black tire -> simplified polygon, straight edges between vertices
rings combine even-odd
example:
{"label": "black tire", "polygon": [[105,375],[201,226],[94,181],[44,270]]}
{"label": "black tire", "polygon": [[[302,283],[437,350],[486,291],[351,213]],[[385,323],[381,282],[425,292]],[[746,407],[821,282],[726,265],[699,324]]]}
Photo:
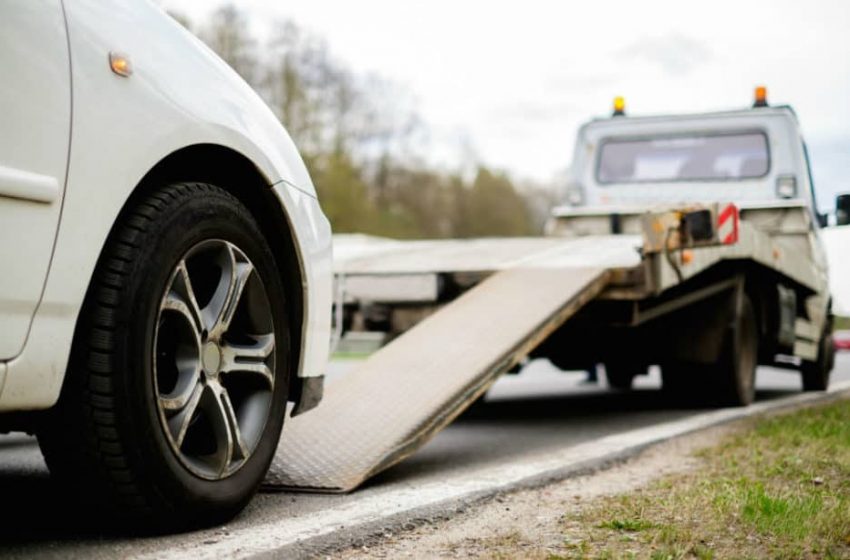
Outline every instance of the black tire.
{"label": "black tire", "polygon": [[[209,184],[181,183],[164,186],[141,198],[121,215],[107,241],[82,308],[65,382],[58,404],[46,416],[37,434],[50,472],[98,517],[134,527],[182,529],[222,522],[237,514],[257,491],[275,452],[284,418],[290,374],[290,340],[284,289],[271,251],[251,213],[227,191]],[[180,360],[179,350],[169,355],[170,334],[159,332],[169,320],[165,294],[173,294],[182,265],[188,270],[192,259],[213,259],[213,249],[231,257],[226,295],[218,296],[225,280],[224,264],[205,307],[199,306],[204,297],[190,294],[202,326],[204,314],[217,300],[216,330],[221,333],[218,362],[203,353],[212,342],[197,343],[198,357],[192,374],[199,396],[183,416],[180,449],[168,427],[164,406],[170,389],[163,388],[170,359]],[[240,376],[237,395],[229,375],[241,370],[228,334],[238,328],[258,334],[241,348],[259,348],[259,319],[253,317],[263,294],[268,299],[264,345],[255,364],[264,381]],[[221,451],[222,440],[190,443],[198,457],[211,457],[220,476],[205,476],[201,461],[191,470],[186,441],[205,438],[204,422],[209,433],[227,438],[227,448]],[[250,405],[251,433],[242,431],[247,401]],[[209,384],[218,378],[218,394],[211,389]],[[225,365],[225,347],[231,350]]]}
{"label": "black tire", "polygon": [[662,394],[672,407],[704,408],[714,406],[713,365],[709,365],[692,362],[680,361],[672,361],[661,364]]}
{"label": "black tire", "polygon": [[732,326],[727,330],[720,358],[716,364],[711,368],[710,377],[713,383],[716,404],[720,406],[747,406],[755,399],[755,376],[758,359],[758,328],[754,308],[748,296],[742,295],[740,313]]}
{"label": "black tire", "polygon": [[614,389],[625,391],[631,390],[634,378],[641,373],[635,365],[626,363],[614,362],[605,362],[605,372],[608,385]]}
{"label": "black tire", "polygon": [[827,325],[819,343],[819,350],[817,360],[813,362],[809,361],[804,361],[801,365],[801,371],[803,390],[807,392],[818,391],[826,391],[829,385],[832,369],[834,368],[835,350],[833,340],[831,325]]}
{"label": "black tire", "polygon": [[681,362],[666,362],[661,365],[662,391],[669,398],[690,402],[696,393],[696,384],[704,380],[693,370],[699,367]]}

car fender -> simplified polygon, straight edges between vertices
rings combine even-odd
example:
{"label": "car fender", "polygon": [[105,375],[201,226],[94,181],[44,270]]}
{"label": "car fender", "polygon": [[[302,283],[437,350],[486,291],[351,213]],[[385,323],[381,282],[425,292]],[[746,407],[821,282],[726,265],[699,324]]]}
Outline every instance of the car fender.
{"label": "car fender", "polygon": [[[189,146],[212,143],[240,153],[254,164],[276,194],[293,229],[304,274],[305,289],[317,294],[305,294],[305,323],[311,326],[301,366],[310,376],[323,373],[327,349],[313,339],[329,332],[330,303],[331,231],[316,201],[314,188],[297,148],[270,109],[238,75],[200,42],[148,0],[75,0],[65,2],[69,35],[73,82],[73,117],[68,177],[57,239],[46,285],[23,352],[7,364],[6,378],[0,394],[0,410],[49,408],[58,399],[79,311],[102,248],[115,221],[131,194],[150,170],[170,154]],[[126,57],[132,71],[129,76],[120,76],[110,69],[110,53]]]}

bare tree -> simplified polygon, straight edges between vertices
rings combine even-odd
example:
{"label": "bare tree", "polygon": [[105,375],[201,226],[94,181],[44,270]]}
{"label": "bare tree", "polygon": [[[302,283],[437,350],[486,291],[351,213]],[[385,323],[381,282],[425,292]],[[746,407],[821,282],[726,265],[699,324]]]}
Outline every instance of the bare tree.
{"label": "bare tree", "polygon": [[201,38],[223,59],[250,84],[255,86],[259,84],[259,72],[256,54],[257,42],[249,29],[247,17],[233,4],[225,4],[214,11],[207,24],[201,31]]}
{"label": "bare tree", "polygon": [[188,16],[183,13],[168,9],[166,13],[185,28],[191,32],[193,32],[193,25],[191,21]]}
{"label": "bare tree", "polygon": [[[506,174],[494,172],[480,164],[470,141],[465,142],[465,167],[454,174],[429,168],[417,154],[417,141],[426,131],[407,92],[378,77],[357,75],[332,55],[325,41],[288,20],[276,24],[268,41],[259,45],[251,34],[247,18],[232,3],[216,10],[203,30],[202,38],[261,93],[291,134],[309,168],[325,210],[336,232],[360,232],[397,237],[453,237],[530,234],[538,227],[535,219],[543,200],[535,190],[533,210]],[[262,65],[256,55],[262,50]]]}

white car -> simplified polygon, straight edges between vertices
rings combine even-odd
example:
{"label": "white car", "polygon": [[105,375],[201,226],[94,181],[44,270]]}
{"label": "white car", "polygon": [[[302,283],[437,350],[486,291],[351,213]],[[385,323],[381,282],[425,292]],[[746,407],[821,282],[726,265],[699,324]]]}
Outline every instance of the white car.
{"label": "white car", "polygon": [[277,446],[288,401],[301,413],[319,402],[328,354],[331,311],[331,232],[302,159],[283,127],[259,97],[218,57],[148,0],[10,0],[0,3],[0,430],[36,432],[51,473],[77,493],[77,499],[120,517],[187,525],[215,522],[232,516],[248,502],[263,478]]}

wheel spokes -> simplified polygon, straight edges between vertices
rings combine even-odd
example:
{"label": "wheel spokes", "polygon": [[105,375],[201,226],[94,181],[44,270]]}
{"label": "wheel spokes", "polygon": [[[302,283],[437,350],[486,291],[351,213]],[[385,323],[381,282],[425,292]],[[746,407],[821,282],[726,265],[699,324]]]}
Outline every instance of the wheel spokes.
{"label": "wheel spokes", "polygon": [[271,306],[260,276],[246,255],[231,243],[221,240],[208,240],[200,243],[188,251],[175,267],[160,306],[154,356],[154,377],[159,415],[173,450],[186,467],[201,477],[214,480],[229,476],[249,459],[259,440],[271,407],[275,378],[275,333]]}
{"label": "wheel spokes", "polygon": [[229,328],[240,302],[246,286],[253,271],[253,265],[241,253],[237,253],[229,245],[223,253],[222,274],[216,292],[208,305],[203,311],[209,331],[209,338],[218,341]]}
{"label": "wheel spokes", "polygon": [[250,454],[243,440],[237,417],[227,391],[221,386],[217,384],[211,384],[209,392],[209,398],[205,399],[205,412],[214,432],[216,441],[216,451],[210,458],[218,476],[223,476],[233,461],[241,461],[247,458]]}
{"label": "wheel spokes", "polygon": [[202,332],[205,328],[202,314],[192,286],[185,260],[181,260],[174,274],[169,291],[163,304],[163,308],[181,313],[191,324],[196,334],[199,346]]}
{"label": "wheel spokes", "polygon": [[[171,435],[178,449],[182,447],[188,429],[195,414],[204,391],[203,385],[199,382],[192,387],[191,393],[189,392],[184,404],[178,408],[172,408],[177,411],[168,421],[169,427],[171,431]],[[159,398],[164,408],[168,407],[167,402],[172,405],[176,404],[174,400]]]}
{"label": "wheel spokes", "polygon": [[250,453],[244,441],[239,423],[234,408],[227,391],[226,390],[221,393],[220,398],[221,408],[227,421],[233,445],[233,454],[231,458],[239,460],[247,458]]}
{"label": "wheel spokes", "polygon": [[199,371],[194,371],[196,372],[184,375],[184,380],[179,383],[175,390],[168,394],[159,396],[159,401],[161,405],[166,411],[172,412],[178,412],[184,409],[189,403],[192,398],[196,388],[200,386]]}
{"label": "wheel spokes", "polygon": [[251,335],[255,342],[254,344],[244,344],[224,343],[221,348],[222,352],[222,359],[221,372],[232,375],[257,375],[266,381],[271,389],[274,383],[273,373],[266,362],[274,349],[275,339],[273,334],[267,335]]}

